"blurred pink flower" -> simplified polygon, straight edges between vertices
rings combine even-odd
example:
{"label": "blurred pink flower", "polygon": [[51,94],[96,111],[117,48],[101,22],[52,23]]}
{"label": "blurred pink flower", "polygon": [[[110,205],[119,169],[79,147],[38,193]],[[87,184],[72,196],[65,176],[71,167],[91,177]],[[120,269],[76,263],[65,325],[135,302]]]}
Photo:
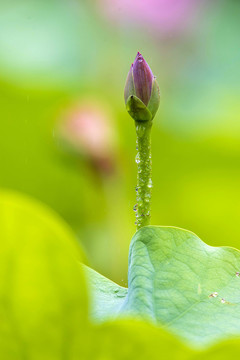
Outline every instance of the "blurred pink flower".
{"label": "blurred pink flower", "polygon": [[176,32],[182,30],[187,26],[189,22],[193,22],[194,15],[198,13],[200,2],[202,5],[203,1],[197,0],[97,0],[98,2],[99,8],[102,13],[113,22],[125,25],[128,23],[141,27],[148,27],[159,30],[161,33]]}
{"label": "blurred pink flower", "polygon": [[91,101],[85,101],[80,104],[74,106],[66,112],[62,120],[59,125],[60,135],[63,140],[73,149],[77,152],[87,157],[96,167],[104,172],[110,172],[113,170],[114,158],[114,147],[116,139],[112,122],[107,110],[102,106]]}

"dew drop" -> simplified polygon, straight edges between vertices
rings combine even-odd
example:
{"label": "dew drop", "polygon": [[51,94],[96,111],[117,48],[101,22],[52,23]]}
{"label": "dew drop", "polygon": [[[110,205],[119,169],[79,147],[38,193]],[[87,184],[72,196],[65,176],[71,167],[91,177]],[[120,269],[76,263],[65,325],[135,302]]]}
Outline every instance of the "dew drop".
{"label": "dew drop", "polygon": [[135,159],[135,161],[138,165],[140,162],[140,157],[138,152]]}
{"label": "dew drop", "polygon": [[153,187],[152,180],[150,178],[147,186],[148,188],[152,188]]}

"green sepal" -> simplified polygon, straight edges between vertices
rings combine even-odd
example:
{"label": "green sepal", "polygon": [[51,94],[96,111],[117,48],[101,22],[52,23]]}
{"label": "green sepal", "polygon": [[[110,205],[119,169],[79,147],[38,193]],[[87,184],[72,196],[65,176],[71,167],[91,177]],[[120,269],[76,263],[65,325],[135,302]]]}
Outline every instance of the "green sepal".
{"label": "green sepal", "polygon": [[154,118],[157,111],[159,107],[160,101],[160,92],[158,84],[156,78],[154,78],[152,83],[152,87],[151,96],[149,102],[147,106],[148,109],[152,115],[152,119]]}
{"label": "green sepal", "polygon": [[148,108],[146,106],[140,99],[133,95],[132,95],[128,97],[126,105],[126,108],[131,117],[136,121],[148,121],[152,120],[152,115]]}
{"label": "green sepal", "polygon": [[134,95],[136,95],[135,87],[134,84],[132,68],[131,68],[128,74],[124,91],[124,96],[125,104],[127,104],[127,99],[128,101],[129,96]]}

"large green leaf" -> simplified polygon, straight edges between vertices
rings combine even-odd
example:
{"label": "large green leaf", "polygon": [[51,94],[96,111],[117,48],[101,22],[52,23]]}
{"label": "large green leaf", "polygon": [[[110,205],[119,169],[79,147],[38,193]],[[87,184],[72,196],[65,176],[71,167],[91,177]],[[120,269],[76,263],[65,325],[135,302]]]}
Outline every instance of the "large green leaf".
{"label": "large green leaf", "polygon": [[[148,284],[153,277],[149,275],[149,259],[155,272],[163,272],[162,282],[166,285],[166,267],[172,262],[179,261],[180,254],[186,250],[185,256],[199,253],[199,247],[203,249],[200,257],[212,251],[213,256],[218,249],[209,248],[192,234],[179,229],[151,227],[140,230],[133,239],[130,254],[130,289],[123,288],[84,266],[85,272],[90,280],[90,288],[94,288],[95,298],[92,297],[92,318],[101,319],[131,313],[131,319],[118,319],[91,324],[87,317],[87,299],[84,279],[79,262],[82,256],[73,234],[66,224],[54,213],[41,204],[14,193],[0,191],[0,358],[6,360],[52,360],[56,359],[77,360],[139,360],[164,358],[173,360],[202,359],[222,359],[229,355],[234,356],[240,349],[239,340],[233,340],[219,344],[212,348],[200,352],[185,345],[170,332],[150,322],[139,319],[132,319],[134,315],[156,319],[163,323],[162,315],[146,310],[146,299],[154,289]],[[176,282],[170,275],[170,293],[174,288],[184,294],[184,279],[181,279],[182,269]],[[220,303],[220,289],[217,298],[205,296],[205,304],[212,301],[213,309],[218,305],[231,305]],[[237,261],[238,251],[230,249],[219,249],[218,261],[222,262],[221,258],[225,251],[229,251],[229,256],[235,255]],[[159,289],[163,287],[157,275],[154,283]],[[208,289],[203,286],[205,279],[202,283],[202,296]],[[159,299],[157,288],[152,299]],[[195,332],[198,325],[197,320],[191,329]],[[174,302],[167,304],[170,312]],[[230,269],[232,265],[226,262],[226,267]],[[215,272],[215,278],[222,273]],[[179,332],[188,332],[182,328]],[[146,259],[146,249],[149,255]],[[225,322],[224,326],[230,326]]]}
{"label": "large green leaf", "polygon": [[55,214],[40,204],[16,194],[8,192],[0,192],[0,355],[1,359],[50,359],[48,360],[74,358],[74,353],[81,354],[79,348],[83,347],[87,323],[87,302],[85,282],[78,262],[81,258],[81,253],[73,234],[66,224]]}
{"label": "large green leaf", "polygon": [[[240,335],[240,252],[236,249],[225,247],[218,248],[209,246],[200,240],[195,234],[178,228],[150,226],[143,228],[134,235],[130,248],[129,263],[129,289],[124,292],[121,287],[116,288],[111,283],[107,284],[107,279],[103,281],[95,275],[93,293],[92,312],[97,320],[106,319],[111,315],[108,306],[110,298],[116,297],[115,305],[112,309],[112,317],[129,315],[146,319],[163,326],[174,332],[194,346],[200,346],[211,343],[220,339]],[[120,299],[118,293],[122,294]],[[94,277],[89,273],[90,278]]]}

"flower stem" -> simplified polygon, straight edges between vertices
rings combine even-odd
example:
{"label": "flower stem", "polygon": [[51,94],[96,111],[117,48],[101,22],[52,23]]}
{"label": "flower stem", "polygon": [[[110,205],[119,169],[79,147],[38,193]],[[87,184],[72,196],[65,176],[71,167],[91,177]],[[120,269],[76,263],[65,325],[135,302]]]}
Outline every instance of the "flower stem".
{"label": "flower stem", "polygon": [[151,200],[151,194],[152,182],[151,175],[152,171],[151,154],[151,133],[152,121],[135,121],[136,128],[137,142],[137,153],[136,157],[137,169],[137,203],[134,209],[136,212],[136,222],[137,230],[144,226],[149,225],[151,216],[150,212]]}

